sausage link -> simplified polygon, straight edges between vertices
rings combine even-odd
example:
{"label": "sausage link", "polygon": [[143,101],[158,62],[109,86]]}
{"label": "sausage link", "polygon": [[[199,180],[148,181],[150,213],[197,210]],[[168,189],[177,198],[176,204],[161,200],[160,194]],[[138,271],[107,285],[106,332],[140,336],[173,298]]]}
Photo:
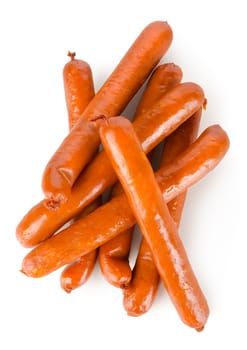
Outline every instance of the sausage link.
{"label": "sausage link", "polygon": [[168,49],[172,41],[173,34],[171,28],[167,22],[157,21],[149,24],[141,33],[127,52],[118,65],[88,105],[78,121],[74,126],[70,133],[63,141],[48,163],[44,171],[42,179],[42,186],[44,193],[47,198],[46,204],[48,208],[54,209],[64,203],[71,196],[71,188],[75,182],[79,174],[94,154],[100,142],[98,134],[93,124],[87,121],[96,115],[104,114],[108,117],[117,115],[122,111],[147,78],[150,73]]}
{"label": "sausage link", "polygon": [[[101,150],[81,174],[73,187],[70,199],[62,206],[56,210],[48,210],[44,200],[37,204],[26,214],[17,227],[16,232],[16,236],[22,245],[28,247],[33,246],[46,239],[57,231],[64,224],[84,208],[92,201],[104,192],[106,189],[117,181],[117,177],[105,152]],[[148,153],[167,136],[192,115],[201,107],[205,99],[203,91],[197,84],[191,83],[181,83],[166,93],[148,110],[139,115],[138,120],[134,121],[133,125],[145,152]]]}
{"label": "sausage link", "polygon": [[[22,272],[31,277],[42,277],[90,252],[115,237],[124,230],[129,228],[135,224],[135,218],[126,198],[125,194],[121,194],[98,208],[93,212],[84,218],[77,221],[69,227],[64,229],[57,234],[43,242],[29,252],[23,260],[22,267]],[[165,202],[169,202],[205,176],[220,162],[226,153],[229,147],[229,140],[227,135],[223,129],[218,125],[214,125],[209,127],[198,137],[196,141],[170,163],[160,169],[155,173],[157,181],[162,191]]]}
{"label": "sausage link", "polygon": [[90,65],[85,61],[75,58],[75,53],[68,52],[68,56],[70,57],[70,61],[65,64],[63,71],[63,77],[65,96],[66,105],[68,114],[69,126],[70,131],[82,115],[83,119],[85,116],[83,113],[85,109],[89,103],[93,98],[95,94],[93,78],[92,71]]}
{"label": "sausage link", "polygon": [[[123,305],[128,315],[135,316],[139,316],[148,311],[152,305],[158,289],[160,278],[152,257],[152,253],[146,240],[142,237],[132,276],[131,282],[123,288]],[[170,135],[166,138],[161,158],[160,167],[164,166],[170,162],[179,154],[187,148],[196,138],[198,132],[201,116],[201,109],[190,118]],[[186,195],[186,191],[170,201],[167,205],[170,214],[177,227],[179,226],[181,217]]]}
{"label": "sausage link", "polygon": [[131,123],[125,117],[117,117],[114,119],[100,119],[99,134],[105,150],[109,157],[121,183],[140,229],[150,248],[157,269],[161,277],[161,279],[180,317],[184,323],[193,328],[200,330],[204,328],[209,314],[209,310],[206,299],[202,291],[190,264],[186,251],[179,236],[177,228],[169,213],[168,208],[163,198],[162,193],[157,183],[151,166],[143,150]]}
{"label": "sausage link", "polygon": [[118,288],[122,288],[129,284],[132,276],[132,272],[129,263],[129,253],[131,245],[133,230],[133,226],[121,232],[117,237],[115,237],[108,242],[102,245],[99,250],[99,263],[101,271],[106,280],[112,285]]}
{"label": "sausage link", "polygon": [[153,260],[151,251],[147,242],[143,237],[139,247],[138,253],[135,264],[132,274],[132,278],[130,283],[122,289],[123,293],[123,304],[124,308],[128,315],[133,316],[139,316],[147,312],[150,308],[155,298],[158,288],[160,280],[159,274],[157,270],[156,266]]}
{"label": "sausage link", "polygon": [[86,283],[90,276],[95,266],[97,259],[97,250],[95,249],[85,255],[81,256],[76,260],[70,264],[65,267],[61,274],[60,279],[60,285],[62,289],[68,293]]}
{"label": "sausage link", "polygon": [[173,63],[160,64],[155,70],[154,70],[149,79],[146,86],[141,98],[138,104],[135,114],[135,120],[139,118],[139,116],[143,114],[148,112],[152,107],[163,95],[176,86],[181,82],[183,74],[181,68],[177,65]]}
{"label": "sausage link", "polygon": [[[173,161],[175,157],[185,150],[188,146],[196,140],[198,134],[202,111],[201,107],[197,112],[184,123],[171,135],[166,139],[160,165],[162,167],[168,164]],[[175,223],[179,226],[181,218],[183,208],[186,196],[186,190],[185,192],[176,197],[168,203],[168,208],[171,215]]]}
{"label": "sausage link", "polygon": [[[98,254],[97,249],[95,249],[84,255],[79,257],[79,258],[65,267],[61,273],[60,278],[60,284],[61,288],[65,290],[68,293],[86,283],[94,269]],[[99,207],[101,203],[101,198],[98,198],[86,207],[80,215],[76,218],[74,222],[85,217],[95,210],[95,209]]]}
{"label": "sausage link", "polygon": [[[114,286],[121,288],[129,284],[132,276],[132,272],[129,263],[129,255],[134,227],[133,226],[99,248],[99,265],[102,273],[108,282]],[[159,66],[155,69],[148,81],[138,105],[132,121],[138,120],[139,116],[148,111],[155,103],[158,100],[168,91],[180,83],[182,76],[182,71],[179,66],[172,63],[167,63]],[[111,192],[110,199],[122,192],[122,189],[118,181]]]}
{"label": "sausage link", "polygon": [[[92,72],[90,65],[86,62],[75,58],[75,53],[68,52],[68,56],[72,59],[67,63],[65,65],[63,71],[63,77],[65,97],[68,115],[69,127],[70,131],[78,120],[90,101],[91,101],[95,94]],[[77,288],[86,282],[90,276],[95,266],[97,255],[97,250],[93,250],[65,267],[60,276],[60,285],[68,293]],[[101,198],[97,198],[84,209],[84,210],[71,220],[70,224],[79,219],[84,217],[97,208],[101,203]]]}

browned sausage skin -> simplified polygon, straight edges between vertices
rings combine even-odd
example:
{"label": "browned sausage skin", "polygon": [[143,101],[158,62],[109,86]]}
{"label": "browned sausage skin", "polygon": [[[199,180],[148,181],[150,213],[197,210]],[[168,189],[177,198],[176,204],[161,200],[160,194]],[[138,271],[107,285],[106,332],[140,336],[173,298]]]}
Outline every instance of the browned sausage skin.
{"label": "browned sausage skin", "polygon": [[[63,71],[63,77],[65,97],[68,115],[69,125],[70,131],[74,125],[78,120],[90,101],[91,101],[95,94],[92,71],[88,63],[80,59],[75,59],[75,53],[68,52],[68,56],[70,57],[70,61],[65,64]],[[94,250],[66,266],[62,272],[60,278],[60,285],[66,292],[70,292],[74,289],[77,288],[86,282],[90,276],[95,266],[97,255],[97,250]],[[76,220],[87,215],[98,207],[101,203],[101,198],[97,198],[91,203],[79,214],[71,220],[70,224]]]}
{"label": "browned sausage skin", "polygon": [[[23,246],[30,247],[35,245],[51,236],[64,224],[80,212],[97,197],[103,193],[106,189],[117,181],[116,175],[104,151],[100,151],[83,172],[78,179],[73,187],[70,199],[62,206],[53,211],[46,208],[44,201],[42,201],[33,207],[24,217],[18,225],[16,231],[16,237]],[[133,125],[145,152],[148,153],[156,146],[167,136],[192,115],[203,105],[205,99],[203,91],[197,84],[191,83],[182,83],[172,89],[161,97],[149,110],[142,113],[137,120],[133,122]]]}
{"label": "browned sausage skin", "polygon": [[[60,284],[61,288],[65,290],[68,293],[77,288],[80,287],[87,282],[93,271],[96,263],[98,254],[98,250],[96,249],[80,257],[73,262],[67,265],[62,271],[60,277]],[[74,222],[88,215],[98,208],[101,205],[102,201],[101,197],[99,197],[86,207],[76,218],[71,221]]]}
{"label": "browned sausage skin", "polygon": [[102,144],[114,168],[123,187],[130,206],[141,231],[151,250],[153,259],[162,281],[182,321],[189,326],[198,330],[203,329],[207,320],[209,314],[209,310],[207,302],[194,273],[185,249],[179,236],[177,228],[169,213],[168,208],[163,198],[161,190],[157,183],[151,166],[143,151],[140,143],[131,123],[125,118],[121,116],[109,119],[100,118],[97,122],[99,125],[99,132]]}
{"label": "browned sausage skin", "polygon": [[[23,260],[22,268],[22,272],[31,277],[42,277],[63,266],[74,261],[83,255],[95,249],[116,236],[124,230],[135,224],[135,218],[124,194],[122,194],[96,209],[96,210],[84,218],[77,221],[74,224],[48,239],[30,251]],[[196,141],[170,163],[158,170],[155,174],[156,179],[162,191],[164,199],[167,203],[186,190],[201,179],[213,169],[215,168],[225,155],[229,147],[229,138],[223,129],[218,125],[214,125],[209,127],[198,137]]]}
{"label": "browned sausage skin", "polygon": [[70,57],[70,61],[66,63],[63,69],[63,78],[65,97],[66,104],[68,115],[69,127],[70,131],[82,115],[83,119],[83,113],[85,109],[95,95],[93,76],[92,71],[90,65],[86,61],[76,58],[76,53],[68,51],[68,56]]}
{"label": "browned sausage skin", "polygon": [[[142,238],[137,258],[135,263],[131,282],[123,288],[123,305],[128,315],[135,316],[139,316],[148,311],[153,304],[159,284],[160,278],[154,262],[152,256],[149,246],[144,238]],[[198,132],[201,115],[201,109],[188,120],[166,138],[161,159],[160,166],[164,166],[170,162],[179,154],[187,148],[196,138]],[[171,216],[177,226],[179,226],[186,195],[186,191],[170,201],[167,205]]]}
{"label": "browned sausage skin", "polygon": [[[99,248],[99,263],[101,271],[109,283],[116,287],[123,287],[129,284],[132,274],[129,264],[129,255],[134,227],[122,232],[122,233]],[[172,63],[166,63],[168,64],[163,64],[156,68],[149,79],[139,102],[132,121],[137,121],[140,116],[148,111],[164,94],[174,87],[179,84],[182,78],[182,71],[180,67]],[[110,199],[122,192],[122,189],[119,183],[116,183],[111,192]]]}
{"label": "browned sausage skin", "polygon": [[109,117],[117,115],[122,111],[145,81],[153,69],[168,49],[172,41],[173,34],[171,28],[167,22],[156,21],[149,24],[141,33],[129,49],[115,69],[89,104],[69,134],[63,141],[49,161],[44,171],[42,179],[42,186],[44,193],[47,198],[46,204],[49,209],[55,209],[66,202],[71,195],[71,189],[79,174],[89,162],[94,154],[99,144],[99,136],[93,124],[87,121],[96,115],[103,114]]}

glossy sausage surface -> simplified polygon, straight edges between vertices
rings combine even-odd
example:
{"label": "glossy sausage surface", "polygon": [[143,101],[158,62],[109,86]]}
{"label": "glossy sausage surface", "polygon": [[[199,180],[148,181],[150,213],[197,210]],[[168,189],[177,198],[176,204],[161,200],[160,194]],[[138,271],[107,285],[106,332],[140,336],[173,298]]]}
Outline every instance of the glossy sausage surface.
{"label": "glossy sausage surface", "polygon": [[[152,305],[158,289],[160,278],[152,257],[152,253],[146,240],[142,238],[133,271],[132,279],[130,283],[123,288],[123,305],[128,315],[135,316],[139,316],[148,311]],[[174,158],[188,147],[196,138],[198,132],[201,115],[201,109],[174,131],[171,135],[166,138],[161,158],[160,165],[161,167],[170,163]],[[167,204],[169,212],[173,220],[177,226],[179,226],[186,195],[186,191],[172,200]]]}
{"label": "glossy sausage surface", "polygon": [[[42,277],[63,266],[74,261],[83,255],[97,248],[116,236],[124,230],[135,224],[135,218],[124,194],[122,194],[96,209],[95,211],[84,218],[77,221],[71,226],[63,230],[56,235],[48,239],[30,251],[23,260],[22,268],[22,272],[31,277]],[[201,179],[213,169],[222,159],[228,150],[229,144],[229,140],[227,135],[223,129],[218,125],[213,125],[204,130],[194,143],[172,161],[173,162],[161,168],[155,173],[156,179],[162,191],[164,200],[168,202],[186,190]]]}
{"label": "glossy sausage surface", "polygon": [[65,267],[61,274],[60,279],[60,285],[62,289],[68,293],[80,287],[87,282],[93,271],[97,260],[97,250],[92,250],[92,251],[82,256],[70,264]]}
{"label": "glossy sausage surface", "polygon": [[[95,94],[92,72],[91,68],[87,62],[79,59],[75,59],[75,53],[68,52],[68,56],[72,59],[67,63],[65,65],[63,71],[63,77],[65,97],[68,115],[69,125],[70,131]],[[60,285],[68,293],[84,284],[90,276],[95,266],[97,255],[97,250],[94,250],[78,259],[65,267],[60,276]],[[71,224],[80,218],[84,217],[97,208],[101,203],[101,198],[97,198],[84,209],[78,216],[73,218],[70,222]]]}
{"label": "glossy sausage surface", "polygon": [[99,144],[99,136],[93,124],[87,121],[97,115],[103,114],[108,117],[117,115],[122,111],[144,82],[153,69],[168,49],[172,41],[173,34],[171,28],[167,22],[157,21],[149,24],[141,33],[134,42],[115,69],[89,104],[69,134],[63,141],[48,163],[44,171],[42,179],[42,186],[44,193],[47,198],[46,204],[48,208],[55,209],[68,200],[71,194],[71,188],[75,182],[79,174],[92,157],[96,150]]}
{"label": "glossy sausage surface", "polygon": [[65,97],[66,105],[68,114],[69,124],[69,129],[70,131],[82,115],[83,119],[83,113],[85,109],[94,96],[95,94],[93,78],[92,71],[90,65],[86,61],[79,59],[75,58],[76,54],[74,53],[68,52],[68,56],[70,57],[70,61],[65,64],[63,71],[63,78]]}
{"label": "glossy sausage surface", "polygon": [[125,117],[117,117],[113,119],[98,119],[100,137],[105,150],[109,157],[123,187],[134,215],[142,233],[148,244],[152,253],[153,259],[162,281],[180,317],[184,323],[193,328],[200,330],[204,328],[209,314],[209,310],[207,302],[202,290],[194,273],[185,249],[179,235],[178,230],[170,214],[154,175],[153,170],[143,150],[131,123]]}
{"label": "glossy sausage surface", "polygon": [[[80,257],[71,263],[66,266],[62,271],[60,277],[60,284],[61,288],[65,290],[68,293],[77,288],[80,287],[87,282],[93,271],[96,263],[98,254],[98,250],[96,249]],[[98,208],[101,204],[101,198],[98,198],[95,200],[84,209],[82,213],[77,216],[72,222],[76,222],[76,221],[85,217],[91,213]]]}
{"label": "glossy sausage surface", "polygon": [[[117,177],[105,152],[100,151],[79,177],[72,189],[71,198],[62,206],[53,211],[46,208],[44,200],[36,205],[28,212],[17,226],[16,233],[17,238],[23,246],[30,247],[35,245],[51,236],[64,224],[78,213],[106,190],[106,189],[117,181]],[[203,91],[197,84],[191,83],[183,83],[175,87],[165,94],[147,111],[143,112],[133,124],[143,148],[146,153],[149,152],[180,125],[201,107],[205,100]]]}
{"label": "glossy sausage surface", "polygon": [[133,270],[132,274],[132,278],[129,284],[122,288],[123,294],[123,304],[124,308],[128,315],[133,316],[139,316],[145,313],[149,310],[153,303],[157,292],[160,280],[159,273],[153,260],[151,251],[147,242],[146,239],[142,238],[139,246],[138,253]]}
{"label": "glossy sausage surface", "polygon": [[176,86],[181,82],[183,74],[181,68],[177,65],[173,63],[167,63],[165,64],[161,64],[156,68],[155,68],[150,77],[145,88],[136,110],[134,120],[138,119],[140,115],[148,112],[152,107],[163,95]]}
{"label": "glossy sausage surface", "polygon": [[[116,287],[120,287],[121,288],[126,286],[130,283],[132,275],[131,269],[129,265],[129,256],[133,231],[135,226],[133,226],[99,248],[99,263],[101,271],[109,283]],[[171,63],[161,65],[156,68],[149,79],[139,102],[135,113],[132,122],[138,120],[139,116],[148,111],[155,103],[158,100],[168,91],[180,83],[182,76],[182,71],[179,66]],[[121,187],[119,183],[116,183],[111,192],[110,198],[111,198],[121,193]]]}

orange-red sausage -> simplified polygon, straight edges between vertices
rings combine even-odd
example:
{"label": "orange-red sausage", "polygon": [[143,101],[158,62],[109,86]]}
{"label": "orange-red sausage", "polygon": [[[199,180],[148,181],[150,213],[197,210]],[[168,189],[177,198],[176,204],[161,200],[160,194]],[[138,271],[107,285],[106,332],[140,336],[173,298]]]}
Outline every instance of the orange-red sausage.
{"label": "orange-red sausage", "polygon": [[146,86],[141,98],[138,104],[135,114],[135,120],[139,118],[139,116],[149,111],[156,102],[166,93],[181,82],[183,74],[181,68],[177,65],[173,63],[160,64],[155,70],[154,70],[149,79]]}
{"label": "orange-red sausage", "polygon": [[123,304],[124,308],[128,315],[133,316],[139,316],[147,312],[150,308],[156,296],[160,280],[159,274],[155,264],[153,260],[151,251],[147,242],[143,237],[139,247],[138,253],[135,264],[132,274],[132,278],[129,284],[122,289],[123,293]]}
{"label": "orange-red sausage", "polygon": [[[132,276],[131,269],[129,265],[129,255],[133,230],[135,226],[133,226],[99,248],[99,264],[101,271],[109,283],[116,287],[123,287],[129,284]],[[175,86],[179,84],[182,78],[182,71],[179,66],[172,63],[167,63],[159,66],[155,69],[148,81],[138,105],[134,116],[132,120],[137,120],[142,114],[147,112],[155,103],[158,100],[168,91]],[[114,197],[122,192],[120,184],[116,183],[111,192],[110,198]]]}
{"label": "orange-red sausage", "polygon": [[79,174],[94,154],[99,144],[99,138],[93,123],[86,121],[96,115],[103,114],[108,117],[117,115],[122,111],[144,82],[150,73],[168,49],[172,41],[172,31],[167,22],[157,21],[149,24],[141,33],[127,52],[113,72],[91,101],[81,117],[75,125],[70,133],[63,141],[48,163],[44,171],[42,181],[42,187],[47,200],[46,205],[53,209],[64,203],[71,196],[71,188],[75,182]]}
{"label": "orange-red sausage", "polygon": [[[100,195],[110,186],[117,181],[116,175],[104,151],[100,151],[79,177],[72,189],[71,197],[63,206],[52,211],[46,208],[44,200],[35,206],[26,214],[17,227],[16,232],[16,237],[23,246],[30,247],[35,245],[53,234],[65,223],[77,214],[91,202]],[[191,83],[183,83],[175,87],[165,94],[147,111],[143,112],[133,124],[133,125],[145,152],[148,153],[166,137],[201,107],[205,99],[203,91],[197,84]]]}
{"label": "orange-red sausage", "polygon": [[[23,260],[22,267],[22,272],[31,277],[41,277],[77,259],[81,256],[97,248],[116,236],[124,230],[135,224],[135,218],[126,198],[125,194],[121,194],[95,210],[84,218],[77,221],[69,227],[43,242],[28,253]],[[221,161],[228,149],[229,145],[229,140],[227,135],[219,125],[214,125],[207,128],[197,139],[194,143],[190,146],[171,163],[161,168],[156,174],[156,179],[163,193],[163,197],[166,202],[170,201],[206,175]]]}
{"label": "orange-red sausage", "polygon": [[[70,131],[74,125],[78,120],[90,101],[91,101],[95,94],[92,72],[90,65],[86,62],[75,58],[75,53],[68,52],[68,56],[72,59],[67,63],[65,65],[63,71],[63,78],[66,104],[67,108],[69,124]],[[65,267],[60,276],[60,285],[66,292],[70,292],[74,289],[77,288],[86,282],[90,276],[95,266],[97,255],[97,250],[94,250]],[[70,224],[74,221],[87,215],[98,207],[101,203],[101,198],[97,198],[91,203],[76,217],[71,220]]]}
{"label": "orange-red sausage", "polygon": [[90,65],[85,61],[75,58],[75,53],[68,52],[68,56],[69,56],[71,60],[65,64],[63,71],[63,77],[65,96],[66,105],[69,119],[69,129],[70,131],[82,115],[83,119],[83,113],[85,109],[94,96],[95,94],[93,78],[92,71]]}
{"label": "orange-red sausage", "polygon": [[70,264],[65,267],[61,274],[60,279],[60,285],[62,289],[68,293],[80,287],[87,282],[95,266],[97,259],[97,250],[93,250],[85,255],[81,256],[76,260]]}
{"label": "orange-red sausage", "polygon": [[[160,279],[159,274],[154,262],[150,248],[145,238],[142,238],[134,268],[131,282],[123,288],[123,305],[128,315],[135,316],[139,316],[148,311],[150,308],[155,298]],[[198,131],[201,115],[201,109],[188,120],[166,138],[161,158],[160,167],[164,166],[173,160],[176,156],[187,148],[196,138]],[[170,201],[167,205],[170,214],[177,227],[179,226],[186,195],[186,191]]]}
{"label": "orange-red sausage", "polygon": [[99,131],[101,141],[108,156],[111,161],[121,183],[140,229],[150,248],[154,261],[163,283],[182,321],[189,326],[198,330],[202,330],[206,323],[209,314],[209,310],[207,302],[190,264],[186,251],[179,236],[177,228],[170,214],[154,175],[152,168],[143,150],[131,123],[125,117],[115,117],[117,118],[103,119],[99,120],[100,124]]}
{"label": "orange-red sausage", "polygon": [[[120,233],[120,234],[104,244],[100,246],[98,255],[100,268],[103,275],[108,282],[114,286],[119,288],[125,286],[130,282],[132,275],[131,269],[129,265],[129,253],[131,245],[132,235],[134,226],[133,226]],[[109,198],[111,199],[123,193],[122,187],[118,181],[112,189]]]}
{"label": "orange-red sausage", "polygon": [[[98,253],[96,249],[80,257],[76,260],[70,264],[65,267],[61,273],[60,278],[60,285],[62,289],[69,293],[73,290],[81,286],[86,283],[94,269]],[[89,214],[95,210],[101,203],[101,197],[95,200],[84,209],[82,213],[78,216],[74,222],[79,219],[81,219]]]}

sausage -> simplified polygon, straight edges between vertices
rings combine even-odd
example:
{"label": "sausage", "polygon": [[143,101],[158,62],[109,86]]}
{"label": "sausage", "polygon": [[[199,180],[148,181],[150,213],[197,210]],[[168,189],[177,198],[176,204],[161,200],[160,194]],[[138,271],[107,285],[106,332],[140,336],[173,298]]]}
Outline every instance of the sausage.
{"label": "sausage", "polygon": [[95,94],[93,78],[92,71],[90,65],[85,61],[79,59],[75,59],[76,54],[69,51],[68,56],[70,57],[70,61],[65,64],[63,71],[63,77],[65,96],[66,105],[69,118],[69,129],[70,131],[79,119],[82,114],[83,119],[83,113],[88,104],[93,98]]}
{"label": "sausage", "polygon": [[[106,203],[84,218],[77,221],[69,227],[62,230],[57,234],[43,242],[29,252],[23,259],[21,271],[30,277],[42,277],[63,266],[76,260],[81,256],[90,252],[115,237],[124,230],[127,229],[135,224],[135,218],[126,198],[125,194],[121,194]],[[229,138],[223,129],[218,125],[213,125],[204,130],[194,143],[167,165],[161,168],[155,173],[156,179],[162,191],[165,202],[169,202],[188,188],[201,179],[213,169],[222,159],[226,153],[229,147]]]}
{"label": "sausage", "polygon": [[[100,269],[103,275],[108,282],[114,286],[120,288],[126,285],[130,282],[132,275],[131,269],[129,265],[129,253],[131,245],[132,235],[134,226],[133,226],[120,233],[120,234],[104,244],[100,246],[98,256]],[[123,193],[122,187],[118,181],[112,189],[109,198],[111,199]]]}
{"label": "sausage", "polygon": [[[131,282],[123,288],[123,305],[128,315],[135,316],[139,316],[148,311],[153,303],[158,289],[160,278],[152,257],[152,253],[146,240],[142,238],[133,271]],[[196,138],[198,132],[201,115],[201,109],[165,139],[160,165],[160,167],[164,166],[170,162],[180,153],[188,147]],[[177,227],[179,226],[186,195],[186,191],[170,201],[167,205],[170,214]]]}
{"label": "sausage", "polygon": [[177,228],[169,213],[168,208],[163,198],[161,190],[157,183],[151,166],[143,150],[131,123],[125,118],[120,116],[113,119],[99,119],[100,124],[99,129],[100,138],[104,148],[109,157],[121,183],[140,229],[150,248],[157,269],[161,277],[161,279],[180,317],[184,323],[193,328],[200,330],[204,328],[209,314],[209,310],[207,302],[190,264],[186,251],[179,236]]}
{"label": "sausage", "polygon": [[97,250],[92,250],[92,251],[88,253],[85,255],[81,256],[76,260],[70,264],[66,266],[64,270],[62,272],[60,278],[60,285],[62,289],[68,293],[86,283],[92,272],[95,266],[95,265],[97,258]]}
{"label": "sausage", "polygon": [[[24,217],[18,225],[16,229],[16,236],[22,245],[28,247],[33,246],[46,239],[53,234],[64,224],[84,208],[92,201],[104,192],[106,189],[117,181],[116,175],[104,151],[100,151],[96,156],[81,174],[73,187],[70,199],[62,206],[56,210],[48,210],[44,200],[33,207]],[[181,83],[162,96],[149,110],[139,115],[138,120],[134,121],[133,125],[145,152],[148,153],[167,136],[192,115],[203,105],[205,99],[203,91],[197,84],[191,83]]]}
{"label": "sausage", "polygon": [[153,260],[151,251],[148,244],[146,240],[142,238],[141,241],[138,252],[130,283],[122,288],[123,294],[123,305],[128,315],[133,316],[139,316],[147,312],[150,308],[156,296],[160,280],[159,274],[157,270],[156,266]]}
{"label": "sausage", "polygon": [[149,79],[146,86],[141,98],[139,102],[136,110],[134,119],[136,120],[141,115],[147,112],[163,95],[176,86],[181,82],[183,74],[181,68],[177,65],[173,63],[160,64],[155,70],[154,70]]}
{"label": "sausage", "polygon": [[141,33],[124,56],[118,65],[88,105],[78,121],[51,158],[45,168],[42,178],[42,186],[44,193],[47,198],[46,204],[48,208],[55,209],[68,200],[71,194],[71,188],[75,182],[79,174],[94,154],[100,142],[98,134],[93,123],[87,121],[96,115],[103,114],[109,117],[117,115],[122,111],[144,82],[152,70],[157,64],[169,47],[172,41],[173,34],[171,28],[167,22],[156,21],[149,24]]}
{"label": "sausage", "polygon": [[[102,273],[108,282],[114,286],[121,288],[127,286],[130,282],[132,275],[131,269],[129,265],[129,254],[134,226],[133,226],[105,244],[100,247],[98,256],[99,258],[99,265]],[[172,63],[167,63],[159,66],[155,69],[148,81],[140,100],[133,118],[132,121],[138,119],[140,115],[147,112],[153,105],[158,100],[169,90],[179,84],[182,78],[182,71],[180,67]],[[116,183],[111,192],[110,198],[111,198],[123,192],[119,183]]]}
{"label": "sausage", "polygon": [[[190,144],[196,140],[198,134],[201,117],[202,111],[202,107],[199,110],[168,137],[165,141],[163,152],[160,165],[162,167],[168,164],[179,154],[187,148]],[[186,190],[185,192],[176,197],[168,203],[168,208],[171,215],[173,219],[177,226],[179,226],[181,218],[183,208],[186,196]]]}
{"label": "sausage", "polygon": [[[65,267],[61,273],[60,278],[60,284],[61,288],[65,290],[68,293],[86,283],[94,269],[98,254],[97,249],[95,249],[84,255],[79,257],[79,258],[70,264]],[[95,210],[101,203],[101,198],[98,198],[86,207],[80,215],[76,218],[74,222],[86,216]]]}
{"label": "sausage", "polygon": [[[63,71],[63,77],[65,97],[68,115],[69,129],[71,130],[95,94],[92,72],[90,65],[86,62],[75,58],[75,53],[68,52],[68,56],[72,59],[67,63],[65,65]],[[77,288],[86,282],[90,276],[95,266],[97,255],[97,250],[94,250],[65,267],[60,276],[60,285],[68,293]],[[79,219],[84,217],[97,208],[101,203],[101,198],[97,198],[91,203],[76,217],[71,220],[70,224]]]}

